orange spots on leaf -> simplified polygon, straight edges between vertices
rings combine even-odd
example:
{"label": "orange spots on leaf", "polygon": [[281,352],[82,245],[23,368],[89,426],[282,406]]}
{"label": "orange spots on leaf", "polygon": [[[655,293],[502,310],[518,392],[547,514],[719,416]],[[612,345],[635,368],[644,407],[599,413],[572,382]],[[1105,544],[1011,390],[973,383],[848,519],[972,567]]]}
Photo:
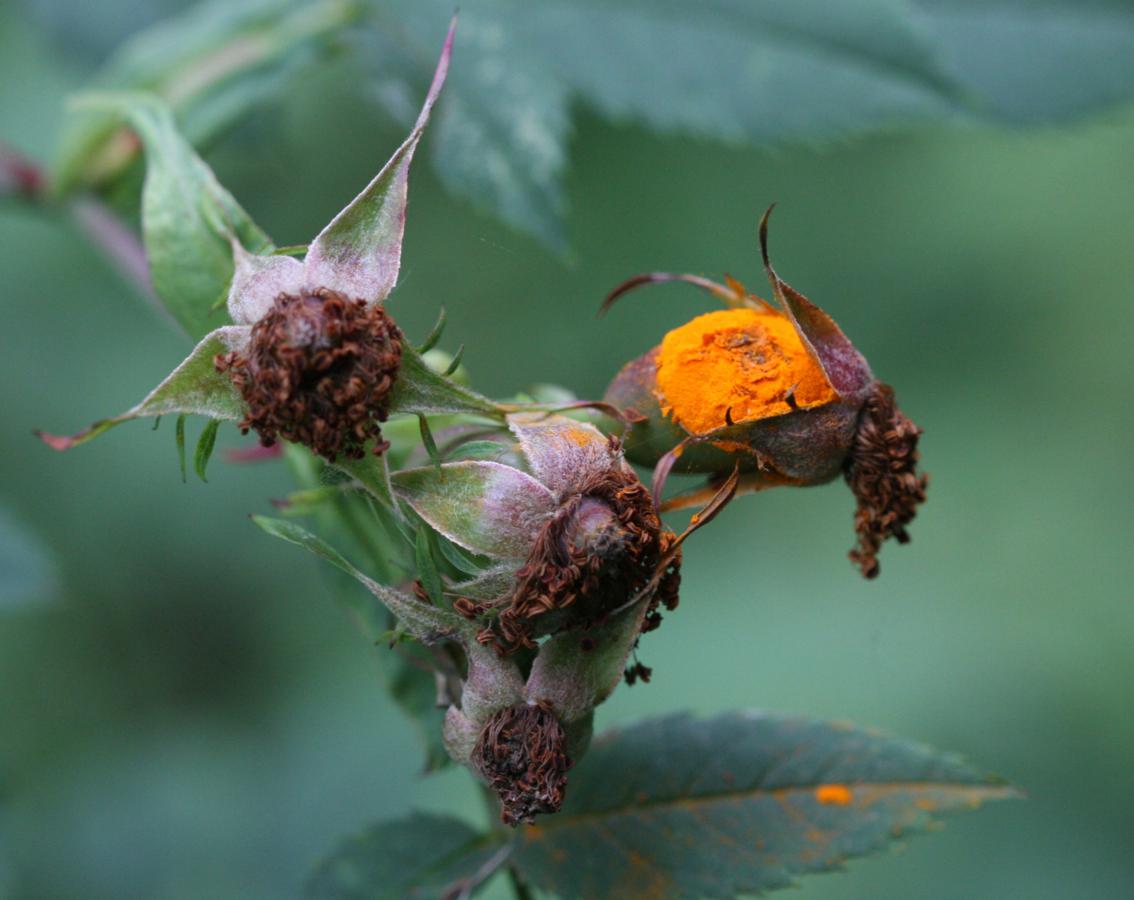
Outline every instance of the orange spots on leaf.
{"label": "orange spots on leaf", "polygon": [[815,799],[820,803],[826,805],[832,804],[843,806],[850,804],[853,800],[853,792],[844,784],[826,784],[818,786],[815,790]]}

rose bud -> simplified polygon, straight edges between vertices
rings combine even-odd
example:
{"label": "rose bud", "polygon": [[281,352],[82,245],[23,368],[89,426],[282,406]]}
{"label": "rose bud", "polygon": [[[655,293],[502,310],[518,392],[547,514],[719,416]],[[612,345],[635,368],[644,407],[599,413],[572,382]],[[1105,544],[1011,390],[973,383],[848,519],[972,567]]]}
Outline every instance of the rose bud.
{"label": "rose bud", "polygon": [[565,631],[586,632],[633,599],[650,594],[649,623],[658,621],[657,606],[676,607],[680,560],[676,536],[662,526],[648,490],[623,458],[618,439],[602,435],[594,426],[549,413],[519,413],[508,416],[508,425],[518,444],[525,470],[490,460],[469,460],[396,472],[391,479],[396,493],[433,528],[457,545],[492,560],[485,576],[470,585],[453,587],[460,595],[455,609],[481,624],[479,640],[503,655],[537,648],[537,638]]}
{"label": "rose bud", "polygon": [[[883,541],[892,536],[902,543],[908,540],[906,528],[924,499],[927,478],[917,472],[919,430],[895,405],[892,388],[875,380],[865,359],[825,312],[781,279],[771,265],[767,249],[768,208],[759,225],[760,246],[775,305],[746,292],[734,279],[722,286],[698,276],[654,273],[629,279],[608,297],[603,310],[621,295],[641,285],[675,280],[693,283],[724,301],[727,309],[702,315],[666,334],[659,346],[623,367],[604,395],[607,403],[638,415],[626,442],[627,457],[643,465],[656,465],[655,492],[657,496],[668,472],[701,473],[717,479],[737,465],[741,473],[740,490],[750,491],[780,485],[815,486],[843,474],[858,501],[855,522],[858,545],[849,555],[868,579],[878,574],[877,554]],[[662,508],[684,506],[684,498],[677,498]]]}
{"label": "rose bud", "polygon": [[481,561],[481,573],[465,581],[446,581],[441,594],[472,631],[466,650],[470,666],[459,700],[447,712],[445,738],[450,754],[485,780],[501,798],[503,820],[512,825],[558,809],[565,793],[568,768],[587,748],[594,708],[606,698],[621,680],[641,635],[660,624],[660,608],[674,609],[678,599],[681,539],[661,524],[650,495],[623,458],[619,442],[590,425],[551,413],[523,412],[507,416],[511,439],[492,459],[463,460],[396,472],[391,476],[395,495],[439,534]]}
{"label": "rose bud", "polygon": [[[167,109],[144,108],[135,121],[157,172],[182,164],[201,179],[213,204],[233,214],[226,219],[209,206],[201,215],[215,231],[204,238],[188,224],[171,249],[216,240],[231,245],[232,273],[227,292],[227,310],[233,323],[208,333],[185,361],[135,407],[70,437],[40,434],[49,445],[61,450],[84,442],[121,422],[145,416],[198,413],[214,419],[234,419],[243,431],[256,430],[264,447],[282,439],[303,444],[329,461],[344,467],[387,448],[379,427],[391,413],[468,412],[501,417],[498,406],[431,370],[419,351],[408,344],[384,305],[397,283],[404,233],[410,165],[446,77],[454,37],[451,26],[421,111],[411,133],[365,189],[311,241],[302,260],[277,251],[253,224],[240,236],[264,252],[250,253],[226,221],[247,216],[173,128]],[[165,260],[175,253],[156,239],[150,254]],[[180,293],[170,290],[161,298],[171,308],[186,301]],[[208,274],[181,272],[183,278]]]}

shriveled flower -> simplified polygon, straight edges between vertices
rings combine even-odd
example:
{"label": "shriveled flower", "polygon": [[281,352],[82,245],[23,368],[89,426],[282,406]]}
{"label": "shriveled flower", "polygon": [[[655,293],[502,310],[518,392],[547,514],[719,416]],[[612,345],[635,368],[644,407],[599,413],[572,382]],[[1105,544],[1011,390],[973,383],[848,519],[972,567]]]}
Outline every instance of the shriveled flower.
{"label": "shriveled flower", "polygon": [[216,356],[216,365],[219,372],[228,372],[248,408],[238,427],[245,432],[255,428],[264,446],[272,446],[279,437],[306,445],[332,462],[341,453],[348,458],[361,459],[366,443],[373,440],[374,453],[381,452],[389,444],[381,442],[379,424],[388,418],[390,391],[397,377],[402,355],[401,332],[382,308],[325,288],[306,294],[278,294],[271,309],[253,325],[248,348]]}
{"label": "shriveled flower", "polygon": [[[159,171],[179,166],[197,177],[209,200],[200,216],[214,228],[207,241],[221,235],[231,246],[233,269],[226,306],[233,323],[208,333],[183,363],[133,409],[70,437],[40,435],[59,450],[84,442],[124,420],[173,413],[198,413],[214,419],[236,419],[242,431],[256,430],[264,447],[281,439],[301,443],[329,461],[359,460],[369,449],[377,455],[386,447],[379,426],[393,412],[473,412],[498,416],[496,405],[431,373],[383,306],[397,282],[404,234],[410,164],[446,77],[454,34],[451,26],[423,107],[410,134],[369,185],[312,240],[302,261],[283,252],[273,252],[265,235],[251,223],[241,230],[227,225],[230,218],[251,222],[174,130],[167,111],[147,109],[164,130],[157,134],[151,118],[138,117],[147,133],[147,154],[157,154]],[[163,240],[202,241],[198,222],[183,234],[162,234]],[[244,243],[255,244],[263,253],[249,252]],[[183,302],[176,291],[165,302]]]}
{"label": "shriveled flower", "polygon": [[739,465],[742,491],[782,485],[814,486],[844,474],[858,502],[855,524],[859,544],[850,556],[867,578],[878,574],[877,552],[886,538],[908,541],[907,527],[925,497],[926,477],[916,471],[919,429],[895,407],[892,389],[875,379],[867,362],[828,315],[776,275],[767,253],[767,210],[760,223],[760,246],[776,306],[756,297],[730,278],[724,286],[697,276],[654,273],[630,279],[610,294],[606,306],[629,290],[645,284],[676,280],[694,284],[723,300],[728,309],[702,315],[666,334],[659,346],[626,365],[609,386],[605,400],[617,407],[636,412],[640,418],[627,441],[627,456],[643,465],[657,465],[656,485],[661,485],[669,471],[707,474],[716,480]]}
{"label": "shriveled flower", "polygon": [[567,751],[566,733],[547,702],[534,704],[521,704],[501,709],[490,718],[482,730],[472,754],[472,765],[500,798],[504,825],[531,823],[537,815],[558,812],[565,797],[568,770],[573,766]]}
{"label": "shriveled flower", "polygon": [[481,573],[465,581],[444,580],[441,607],[450,606],[469,629],[462,643],[469,667],[462,681],[459,699],[447,711],[445,737],[451,757],[475,770],[501,797],[503,821],[514,824],[557,810],[565,793],[569,766],[586,749],[594,710],[622,680],[641,635],[659,625],[661,608],[674,609],[678,600],[681,538],[662,526],[651,496],[623,458],[620,443],[587,424],[548,412],[521,412],[506,418],[514,443],[501,443],[500,452],[511,464],[491,459],[462,460],[393,473],[393,492],[435,531],[484,562]]}

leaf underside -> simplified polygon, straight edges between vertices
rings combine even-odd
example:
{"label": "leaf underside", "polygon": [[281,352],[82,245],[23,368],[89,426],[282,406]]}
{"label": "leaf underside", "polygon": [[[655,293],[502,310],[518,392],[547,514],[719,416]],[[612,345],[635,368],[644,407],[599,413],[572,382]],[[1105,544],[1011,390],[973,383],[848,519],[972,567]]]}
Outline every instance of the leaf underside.
{"label": "leaf underside", "polygon": [[[440,108],[434,158],[444,181],[455,191],[557,247],[565,243],[561,220],[566,206],[562,185],[573,97],[614,122],[636,121],[654,129],[758,145],[817,142],[886,128],[981,119],[1009,124],[1053,124],[1091,114],[1134,97],[1134,9],[1119,0],[865,0],[851,4],[838,0],[711,0],[695,4],[673,0],[626,0],[617,4],[591,0],[487,0],[463,11],[448,98]],[[395,0],[392,15],[418,46],[427,47],[452,9],[447,0]],[[379,81],[404,78],[404,59],[394,67],[395,53],[373,54]],[[429,57],[418,54],[419,78]]]}

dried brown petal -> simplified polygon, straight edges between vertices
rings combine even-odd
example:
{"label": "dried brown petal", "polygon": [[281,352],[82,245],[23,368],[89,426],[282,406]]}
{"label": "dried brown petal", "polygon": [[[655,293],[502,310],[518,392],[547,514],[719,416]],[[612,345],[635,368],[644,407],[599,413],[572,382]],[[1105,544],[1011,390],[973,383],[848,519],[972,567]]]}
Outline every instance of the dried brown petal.
{"label": "dried brown petal", "polygon": [[387,419],[390,395],[401,361],[401,332],[380,306],[350,299],[338,292],[325,289],[299,295],[279,294],[269,311],[253,326],[248,349],[217,356],[217,370],[227,372],[248,407],[240,426],[243,431],[256,430],[264,446],[271,446],[280,438],[306,445],[329,461],[341,454],[354,460],[363,457],[365,443],[376,438],[375,453],[384,450],[379,424]]}
{"label": "dried brown petal", "polygon": [[558,812],[563,802],[567,783],[567,773],[573,764],[567,753],[565,731],[548,704],[531,705],[525,704],[505,708],[494,714],[484,726],[472,754],[471,762],[499,797],[502,805],[502,822],[511,826],[533,821],[536,815]]}
{"label": "dried brown petal", "polygon": [[878,551],[887,538],[894,537],[900,544],[910,541],[905,527],[914,519],[919,505],[925,500],[928,477],[915,471],[919,456],[917,448],[921,430],[896,407],[892,387],[877,382],[863,409],[853,445],[844,467],[845,477],[858,502],[855,521],[858,544],[849,554],[866,578],[875,578],[879,572]]}

